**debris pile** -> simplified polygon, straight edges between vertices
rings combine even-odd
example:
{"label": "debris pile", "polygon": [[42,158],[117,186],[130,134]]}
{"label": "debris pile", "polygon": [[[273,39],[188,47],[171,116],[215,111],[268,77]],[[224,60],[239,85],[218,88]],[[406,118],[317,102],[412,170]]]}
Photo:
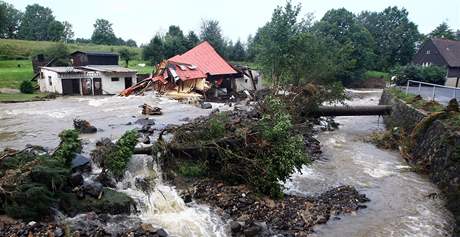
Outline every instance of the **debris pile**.
{"label": "debris pile", "polygon": [[[91,170],[91,160],[85,156],[81,154],[81,143],[78,137],[78,130],[65,130],[60,133],[61,143],[53,153],[41,147],[35,146],[27,146],[24,150],[18,151],[7,149],[0,154],[0,210],[0,214],[5,214],[14,218],[19,218],[26,221],[48,221],[49,225],[42,224],[29,226],[22,222],[0,222],[4,228],[0,228],[9,236],[13,233],[32,233],[36,234],[43,233],[53,233],[58,230],[53,224],[52,218],[56,209],[70,216],[74,216],[82,212],[94,212],[98,214],[130,214],[134,209],[134,201],[125,194],[116,191],[108,187],[114,186],[106,184],[112,179],[105,177],[100,178],[106,182],[83,179],[84,174]],[[135,146],[124,139],[122,147],[117,142],[115,151],[111,155],[115,160],[131,153]]]}
{"label": "debris pile", "polygon": [[[224,180],[232,184],[248,184],[259,192],[277,197],[282,196],[282,188],[278,181],[284,181],[294,172],[310,162],[305,145],[307,143],[301,131],[296,129],[293,125],[283,103],[275,97],[270,97],[260,103],[258,109],[216,113],[207,118],[200,118],[188,124],[167,129],[160,134],[160,140],[155,146],[165,159],[165,166],[177,167],[181,161],[197,164],[206,164],[204,173],[209,176]],[[168,131],[173,133],[173,138],[171,142],[167,143],[161,141],[162,135]],[[167,159],[172,156],[175,159]]]}
{"label": "debris pile", "polygon": [[97,132],[97,128],[91,125],[88,121],[79,119],[74,119],[73,121],[73,125],[75,129],[79,131],[81,133],[95,133]]}
{"label": "debris pile", "polygon": [[160,107],[153,107],[145,103],[142,106],[142,114],[145,115],[162,115],[161,109],[162,110]]}
{"label": "debris pile", "polygon": [[220,210],[234,220],[231,224],[231,230],[233,235],[240,236],[272,236],[276,235],[291,236],[305,236],[312,232],[312,226],[325,223],[331,218],[338,218],[337,216],[344,213],[351,213],[367,206],[362,204],[370,200],[363,195],[358,193],[355,188],[348,186],[342,186],[331,189],[318,196],[309,196],[305,197],[285,195],[283,199],[272,199],[265,196],[261,196],[245,185],[231,186],[226,185],[222,182],[205,180],[197,183],[192,193],[193,198],[199,202],[208,204]]}

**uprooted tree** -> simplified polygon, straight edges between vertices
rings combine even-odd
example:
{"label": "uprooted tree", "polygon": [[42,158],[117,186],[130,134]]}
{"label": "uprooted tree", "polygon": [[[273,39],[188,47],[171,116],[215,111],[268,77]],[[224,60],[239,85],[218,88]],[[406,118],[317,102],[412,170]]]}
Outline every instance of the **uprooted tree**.
{"label": "uprooted tree", "polygon": [[[159,141],[154,149],[154,154],[158,155],[167,170],[178,171],[181,175],[204,176],[221,180],[230,184],[247,184],[260,193],[279,198],[283,195],[281,182],[286,181],[294,171],[300,171],[302,166],[311,162],[306,147],[306,137],[310,131],[306,125],[301,122],[295,123],[286,102],[302,107],[307,105],[300,105],[301,101],[310,103],[312,107],[316,103],[314,95],[308,96],[312,101],[308,101],[302,93],[307,93],[308,89],[289,96],[268,96],[260,102],[253,111],[239,111],[216,113],[207,118],[200,118],[189,124],[166,129],[161,133]],[[172,140],[167,142],[162,139],[163,135],[169,132],[173,134]],[[292,113],[299,114],[298,110]]]}

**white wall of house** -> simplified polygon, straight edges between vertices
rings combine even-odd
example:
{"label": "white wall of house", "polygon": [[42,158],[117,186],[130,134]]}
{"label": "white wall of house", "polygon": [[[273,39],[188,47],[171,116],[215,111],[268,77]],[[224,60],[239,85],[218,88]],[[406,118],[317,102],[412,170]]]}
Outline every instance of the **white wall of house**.
{"label": "white wall of house", "polygon": [[[62,80],[79,79],[84,78],[88,78],[92,79],[97,78],[101,78],[101,82],[102,86],[103,94],[117,94],[125,89],[125,77],[131,77],[133,86],[136,82],[136,72],[124,73],[97,73],[93,72],[73,75],[67,74],[61,74],[45,69],[41,69],[43,77],[38,77],[38,82],[41,92],[48,92],[62,94],[63,92],[62,84]],[[112,80],[112,78],[118,78],[118,80]],[[81,85],[80,90],[81,92]]]}
{"label": "white wall of house", "polygon": [[46,92],[57,93],[62,94],[62,88],[61,79],[59,76],[59,74],[53,71],[52,71],[44,69],[41,70],[43,77],[38,77],[38,82],[40,89],[41,92]]}
{"label": "white wall of house", "polygon": [[[255,90],[254,89],[254,86],[252,80],[248,77],[245,74],[243,78],[238,78],[235,80],[236,86],[236,88],[238,92],[246,90],[251,91]],[[260,90],[265,88],[265,87],[262,82],[262,77],[258,71],[256,71],[252,70],[252,74],[254,78],[258,78],[258,79],[255,86],[256,86],[256,90]]]}
{"label": "white wall of house", "polygon": [[[125,88],[125,78],[130,77],[132,78],[132,85],[136,84],[136,73],[100,73],[100,75],[102,86],[103,94],[117,94],[124,90]],[[118,78],[118,81],[113,81],[112,78]]]}

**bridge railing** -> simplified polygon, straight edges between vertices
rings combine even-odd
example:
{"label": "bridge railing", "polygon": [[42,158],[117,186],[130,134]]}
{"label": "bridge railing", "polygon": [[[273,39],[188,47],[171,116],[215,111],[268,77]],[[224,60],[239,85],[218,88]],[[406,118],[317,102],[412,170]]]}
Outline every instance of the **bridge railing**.
{"label": "bridge railing", "polygon": [[459,99],[460,95],[460,88],[453,87],[424,82],[416,81],[412,80],[408,80],[405,90],[405,94],[411,93],[420,95],[431,100],[437,100],[442,103],[447,103],[449,99],[455,98]]}

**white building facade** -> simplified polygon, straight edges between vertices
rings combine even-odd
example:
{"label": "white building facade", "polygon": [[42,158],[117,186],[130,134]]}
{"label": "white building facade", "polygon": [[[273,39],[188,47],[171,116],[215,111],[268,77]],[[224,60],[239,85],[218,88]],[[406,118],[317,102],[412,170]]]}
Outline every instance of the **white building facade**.
{"label": "white building facade", "polygon": [[118,94],[125,89],[133,85],[136,81],[136,75],[137,71],[115,65],[87,65],[89,66],[73,67],[42,67],[38,78],[38,82],[41,92],[48,92],[66,95],[109,95]]}

